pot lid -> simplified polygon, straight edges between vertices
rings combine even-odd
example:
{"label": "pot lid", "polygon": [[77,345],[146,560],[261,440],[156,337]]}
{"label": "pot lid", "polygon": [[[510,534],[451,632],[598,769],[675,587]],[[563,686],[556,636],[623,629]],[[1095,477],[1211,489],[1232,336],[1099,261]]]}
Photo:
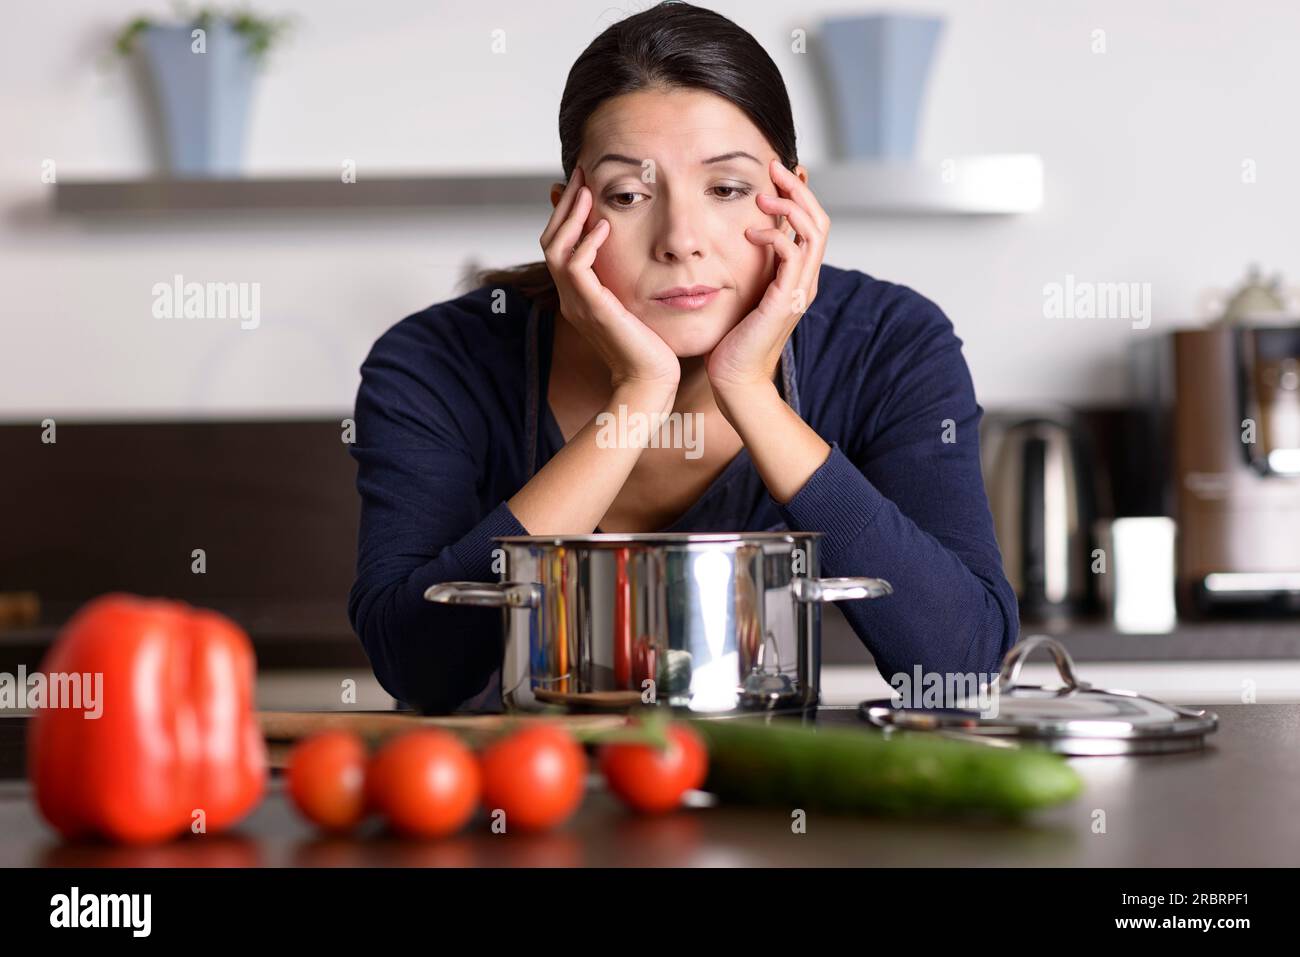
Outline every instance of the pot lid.
{"label": "pot lid", "polygon": [[[1218,728],[1216,713],[1164,703],[1130,691],[1097,689],[1076,677],[1073,662],[1063,645],[1046,635],[1035,635],[1022,640],[1006,654],[998,677],[975,693],[953,701],[954,707],[902,706],[895,697],[865,701],[858,706],[861,718],[887,730],[926,730],[968,739],[983,739],[992,744],[1032,743],[1062,754],[1085,755],[1166,752],[1202,747],[1204,736]],[[1025,658],[1040,646],[1051,652],[1063,684],[1054,688],[1020,684],[1017,680]]]}

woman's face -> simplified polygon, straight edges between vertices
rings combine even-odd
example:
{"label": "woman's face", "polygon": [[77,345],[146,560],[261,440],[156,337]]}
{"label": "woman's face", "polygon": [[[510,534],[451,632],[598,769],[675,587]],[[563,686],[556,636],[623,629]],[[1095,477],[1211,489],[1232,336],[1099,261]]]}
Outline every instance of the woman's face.
{"label": "woman's face", "polygon": [[[769,163],[778,157],[760,131],[740,109],[716,94],[698,90],[644,91],[624,95],[605,102],[588,120],[578,161],[593,196],[593,206],[584,226],[584,234],[604,217],[611,227],[592,267],[599,280],[681,357],[705,355],[756,306],[775,274],[776,259],[771,245],[756,245],[746,238],[745,228],[783,226],[783,218],[766,215],[754,202],[757,194],[779,195],[769,175]],[[660,300],[668,289],[706,285],[718,289],[703,306],[691,309]],[[795,173],[806,181],[806,172],[800,166]]]}

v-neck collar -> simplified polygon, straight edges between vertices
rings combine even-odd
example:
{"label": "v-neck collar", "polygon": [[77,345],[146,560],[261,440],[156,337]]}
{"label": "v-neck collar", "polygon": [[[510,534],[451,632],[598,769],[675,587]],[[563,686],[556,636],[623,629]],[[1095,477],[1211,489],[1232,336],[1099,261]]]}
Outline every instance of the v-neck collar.
{"label": "v-neck collar", "polygon": [[[553,347],[555,313],[532,302],[530,306],[526,333],[526,357],[528,472],[530,478],[543,464],[543,440],[547,450],[546,461],[565,445],[565,439],[549,405],[548,393]],[[743,446],[689,508],[668,526],[657,532],[690,531],[696,516],[739,476],[752,467],[748,446]],[[781,379],[778,391],[796,413],[800,413],[792,334],[786,343],[781,356]]]}

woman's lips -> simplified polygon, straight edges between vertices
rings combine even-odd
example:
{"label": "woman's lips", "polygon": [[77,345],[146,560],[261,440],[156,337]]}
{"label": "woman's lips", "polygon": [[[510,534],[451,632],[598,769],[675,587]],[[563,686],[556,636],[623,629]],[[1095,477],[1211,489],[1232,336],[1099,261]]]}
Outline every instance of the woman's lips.
{"label": "woman's lips", "polygon": [[679,309],[692,310],[701,308],[713,301],[721,290],[714,288],[704,291],[672,295],[662,298],[656,297],[653,301],[671,308]]}

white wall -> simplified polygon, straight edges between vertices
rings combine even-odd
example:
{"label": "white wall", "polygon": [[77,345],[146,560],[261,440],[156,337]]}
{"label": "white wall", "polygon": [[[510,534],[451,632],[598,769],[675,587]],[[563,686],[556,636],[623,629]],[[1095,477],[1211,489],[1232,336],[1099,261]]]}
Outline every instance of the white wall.
{"label": "white wall", "polygon": [[[1124,398],[1123,356],[1130,341],[1191,318],[1204,287],[1231,285],[1252,259],[1300,278],[1296,215],[1300,208],[1300,129],[1293,102],[1300,85],[1300,7],[1283,2],[986,0],[893,0],[889,9],[943,12],[948,16],[925,114],[919,151],[930,158],[986,152],[1038,152],[1046,163],[1046,202],[1040,214],[1005,219],[835,220],[827,261],[912,285],[939,302],[958,325],[984,405],[1040,400],[1107,402]],[[535,217],[489,210],[478,216],[305,214],[185,216],[107,222],[50,215],[40,163],[54,158],[60,179],[143,175],[152,168],[129,72],[100,62],[109,36],[135,8],[89,0],[27,5],[0,36],[0,419],[202,415],[346,414],[354,398],[358,366],[374,338],[402,316],[453,294],[466,256],[500,264],[535,259],[547,201]],[[248,160],[249,173],[336,172],[347,157],[370,173],[476,168],[559,168],[556,112],[569,64],[619,9],[605,1],[553,2],[258,2],[257,10],[298,14],[297,33],[273,58],[256,103]],[[790,53],[789,31],[868,4],[793,5],[777,0],[714,3],[756,35],[782,67],[794,104],[802,160],[813,167],[826,156],[825,126],[809,57]],[[188,279],[261,282],[263,321],[256,331],[213,320],[154,320],[151,288],[179,272]],[[1125,320],[1043,319],[1043,286],[1069,273],[1082,280],[1151,282],[1155,322],[1144,334]],[[507,54],[489,52],[492,29],[507,30]],[[1257,162],[1258,182],[1242,184],[1244,159]],[[1091,52],[1095,29],[1105,30],[1107,52]],[[166,14],[171,4],[143,3],[143,8]]]}

